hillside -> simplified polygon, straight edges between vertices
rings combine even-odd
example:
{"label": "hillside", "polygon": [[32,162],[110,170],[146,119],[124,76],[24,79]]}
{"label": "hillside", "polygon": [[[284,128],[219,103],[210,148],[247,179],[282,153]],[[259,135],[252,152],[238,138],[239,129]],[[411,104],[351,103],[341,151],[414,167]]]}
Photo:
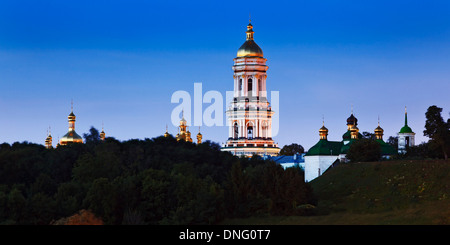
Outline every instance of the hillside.
{"label": "hillside", "polygon": [[450,224],[450,161],[438,160],[406,160],[402,161],[390,161],[348,164],[342,164],[330,169],[321,176],[310,183],[319,201],[317,208],[318,215],[305,217],[296,216],[274,217],[255,217],[244,220],[227,220],[226,224]]}

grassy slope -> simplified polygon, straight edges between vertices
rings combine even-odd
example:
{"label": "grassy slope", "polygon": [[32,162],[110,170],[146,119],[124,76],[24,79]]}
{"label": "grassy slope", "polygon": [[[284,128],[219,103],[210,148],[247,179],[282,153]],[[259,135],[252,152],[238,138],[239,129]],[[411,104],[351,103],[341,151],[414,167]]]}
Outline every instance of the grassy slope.
{"label": "grassy slope", "polygon": [[418,160],[412,161],[390,161],[366,163],[342,164],[326,172],[320,177],[310,182],[319,200],[318,209],[322,214],[317,216],[303,217],[296,216],[282,217],[254,217],[246,219],[225,220],[224,224],[450,224],[450,161],[438,160]]}

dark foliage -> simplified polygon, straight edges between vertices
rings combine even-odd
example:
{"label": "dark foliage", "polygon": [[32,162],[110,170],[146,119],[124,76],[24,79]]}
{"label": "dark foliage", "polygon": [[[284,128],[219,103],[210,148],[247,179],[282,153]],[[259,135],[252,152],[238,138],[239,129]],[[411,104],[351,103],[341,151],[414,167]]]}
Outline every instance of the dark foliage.
{"label": "dark foliage", "polygon": [[304,153],[304,149],[301,145],[294,143],[292,144],[283,146],[283,147],[280,151],[280,155],[282,155],[293,156],[293,155],[298,153],[299,154]]}
{"label": "dark foliage", "polygon": [[445,122],[441,115],[442,109],[434,105],[428,108],[426,114],[425,130],[423,131],[424,135],[432,139],[429,141],[430,147],[441,151],[445,159],[447,160],[450,153],[450,118]]}
{"label": "dark foliage", "polygon": [[381,148],[379,143],[372,139],[368,138],[363,138],[353,142],[350,146],[350,147],[346,156],[351,162],[360,162],[377,161],[381,159]]}
{"label": "dark foliage", "polygon": [[107,224],[214,224],[228,217],[245,217],[260,214],[298,214],[298,207],[305,204],[316,204],[311,187],[303,181],[303,171],[296,168],[285,170],[275,163],[257,158],[237,158],[228,153],[220,151],[220,147],[215,143],[207,141],[199,145],[186,142],[178,142],[172,137],[158,137],[153,139],[120,141],[113,138],[107,138],[103,141],[98,141],[97,129],[91,129],[90,134],[85,134],[86,144],[75,144],[48,150],[41,145],[27,143],[0,144],[0,224],[49,224],[54,220],[70,216],[82,209],[89,209],[102,219]]}

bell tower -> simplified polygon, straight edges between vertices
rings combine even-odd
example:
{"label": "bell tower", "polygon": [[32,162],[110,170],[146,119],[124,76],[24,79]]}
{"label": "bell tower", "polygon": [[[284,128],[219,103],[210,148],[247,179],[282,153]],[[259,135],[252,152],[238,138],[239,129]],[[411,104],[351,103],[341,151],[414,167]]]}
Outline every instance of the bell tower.
{"label": "bell tower", "polygon": [[234,64],[232,68],[234,73],[234,95],[233,100],[226,111],[229,128],[229,136],[227,141],[222,147],[221,151],[228,151],[236,155],[242,155],[250,157],[255,154],[260,155],[277,155],[279,151],[278,145],[273,142],[272,135],[272,117],[274,113],[267,98],[266,82],[268,66],[266,64],[267,59],[263,57],[263,51],[254,40],[254,32],[251,22],[247,25],[246,40],[242,46],[238,49],[236,58],[234,58]]}
{"label": "bell tower", "polygon": [[405,105],[405,125],[401,128],[399,133],[398,134],[398,153],[403,154],[405,154],[407,150],[407,147],[410,147],[415,145],[415,134],[409,126],[408,127],[407,120],[407,110]]}

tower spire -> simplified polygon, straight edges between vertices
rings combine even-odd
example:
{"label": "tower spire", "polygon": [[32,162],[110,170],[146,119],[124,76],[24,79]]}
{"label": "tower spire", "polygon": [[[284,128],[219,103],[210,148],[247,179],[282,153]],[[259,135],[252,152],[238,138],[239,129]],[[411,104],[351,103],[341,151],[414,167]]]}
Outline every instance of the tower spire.
{"label": "tower spire", "polygon": [[165,131],[164,137],[168,137],[169,135],[168,130],[168,126],[166,123],[166,133]]}
{"label": "tower spire", "polygon": [[407,108],[405,105],[405,126],[407,126]]}
{"label": "tower spire", "polygon": [[100,134],[100,138],[103,142],[105,139],[104,124],[102,120],[102,130]]}
{"label": "tower spire", "polygon": [[252,24],[251,23],[250,24],[251,20],[248,21],[250,21],[247,27],[246,35],[246,39],[247,41],[250,40],[254,40],[253,35],[254,33]]}

